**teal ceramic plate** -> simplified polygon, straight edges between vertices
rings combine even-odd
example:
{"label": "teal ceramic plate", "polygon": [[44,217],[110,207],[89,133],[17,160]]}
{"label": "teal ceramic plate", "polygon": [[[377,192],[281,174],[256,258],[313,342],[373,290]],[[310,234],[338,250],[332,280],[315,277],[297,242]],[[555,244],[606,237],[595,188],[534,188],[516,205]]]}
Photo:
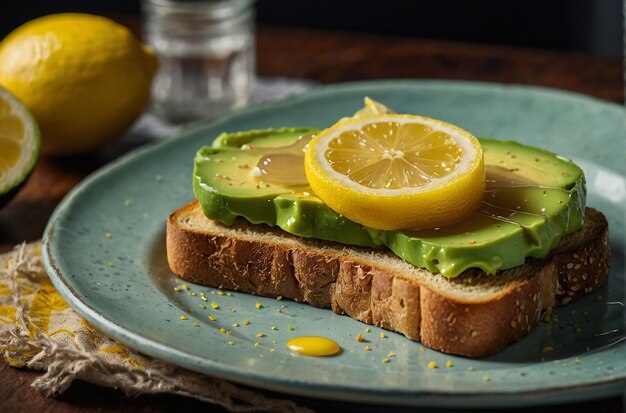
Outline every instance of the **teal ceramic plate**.
{"label": "teal ceramic plate", "polygon": [[[376,403],[451,406],[515,406],[579,400],[620,394],[626,374],[626,344],[623,340],[624,210],[626,181],[623,170],[624,117],[620,106],[578,95],[542,89],[488,84],[429,81],[384,81],[330,86],[275,104],[251,108],[150,147],[132,153],[94,173],[65,198],[51,218],[46,233],[44,254],[45,266],[59,291],[84,318],[120,341],[143,352],[196,371],[263,388],[314,397]],[[476,360],[440,354],[396,334],[373,328],[332,312],[289,301],[260,298],[236,292],[231,294],[197,285],[180,286],[167,268],[164,244],[164,225],[169,212],[192,200],[191,179],[193,153],[221,132],[270,127],[295,126],[324,127],[360,108],[364,95],[379,100],[401,112],[421,114],[455,123],[479,136],[495,136],[544,147],[576,160],[585,170],[588,184],[588,204],[602,210],[609,218],[613,259],[609,286],[555,312],[559,322],[543,323],[529,336],[492,357]],[[314,334],[334,339],[344,350],[337,357],[315,358],[291,354],[284,344],[291,337]],[[208,297],[206,310],[201,307],[200,291]],[[354,337],[361,332],[368,342],[358,343]],[[439,366],[435,370],[427,366],[432,360]]]}

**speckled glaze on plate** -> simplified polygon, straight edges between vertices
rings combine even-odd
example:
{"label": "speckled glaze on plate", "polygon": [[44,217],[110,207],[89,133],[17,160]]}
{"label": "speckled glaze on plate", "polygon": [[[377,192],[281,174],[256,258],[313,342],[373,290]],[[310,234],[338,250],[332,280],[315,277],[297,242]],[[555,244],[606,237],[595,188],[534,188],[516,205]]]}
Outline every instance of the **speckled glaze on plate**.
{"label": "speckled glaze on plate", "polygon": [[[186,132],[157,145],[135,151],[94,173],[62,201],[50,220],[45,236],[44,263],[55,285],[70,304],[91,323],[122,342],[145,353],[200,372],[259,387],[308,396],[362,402],[432,406],[517,406],[579,400],[620,394],[626,374],[626,347],[623,318],[624,272],[624,203],[626,199],[626,180],[623,170],[624,112],[620,106],[583,96],[543,89],[476,83],[407,80],[357,83],[329,86],[274,104],[251,108]],[[186,290],[168,270],[164,244],[165,219],[171,211],[192,200],[191,179],[193,153],[221,132],[269,127],[298,126],[324,127],[359,108],[367,95],[400,111],[439,118],[468,129],[477,136],[506,138],[548,149],[575,160],[587,172],[588,204],[604,212],[609,218],[612,258],[609,286],[555,312],[559,321],[543,322],[527,337],[490,358],[476,360],[450,356],[428,349],[397,334],[371,328],[348,317],[290,301],[261,298],[236,292],[228,293],[192,284]],[[286,340],[299,335],[320,335],[339,342],[343,352],[336,357],[318,358],[294,355],[285,346]],[[360,332],[367,341],[360,343],[354,338]],[[427,366],[432,360],[439,366],[435,370]]]}

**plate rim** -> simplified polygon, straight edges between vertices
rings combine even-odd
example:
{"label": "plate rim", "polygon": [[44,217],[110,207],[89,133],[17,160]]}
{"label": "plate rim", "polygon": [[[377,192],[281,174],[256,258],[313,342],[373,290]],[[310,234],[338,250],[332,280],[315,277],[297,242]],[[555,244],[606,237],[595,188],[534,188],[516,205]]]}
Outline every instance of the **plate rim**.
{"label": "plate rim", "polygon": [[[376,88],[401,87],[407,84],[420,87],[446,87],[452,85],[459,88],[476,89],[497,89],[515,93],[544,94],[602,105],[611,110],[624,110],[618,104],[575,92],[536,86],[483,82],[422,79],[399,79],[350,82],[319,86],[310,91],[275,102],[259,104],[231,113],[212,122],[194,124],[177,132],[165,139],[134,149],[91,173],[67,194],[52,213],[44,232],[42,254],[44,266],[57,290],[81,316],[116,339],[132,348],[141,348],[141,352],[159,358],[171,353],[200,360],[198,356],[182,351],[152,339],[148,339],[108,319],[79,298],[75,291],[64,282],[64,275],[57,265],[51,249],[56,223],[71,206],[79,194],[95,182],[125,164],[134,162],[171,145],[176,145],[179,138],[205,128],[215,127],[243,114],[248,115],[268,107],[279,108],[284,105],[291,105],[299,101],[347,90],[356,91],[361,88],[371,90]],[[489,405],[496,407],[509,406],[511,393],[522,396],[534,395],[523,404],[528,406],[585,400],[608,397],[620,393],[626,377],[608,377],[578,386],[561,386],[548,388],[543,391],[510,391],[462,393],[444,390],[440,391],[383,391],[373,394],[367,389],[308,383],[302,381],[268,380],[267,376],[231,365],[225,369],[211,360],[203,359],[205,365],[216,368],[213,376],[252,386],[303,396],[357,402],[389,403],[391,398],[395,404],[422,406],[432,406],[443,402],[446,407],[467,407],[468,398],[491,398]],[[168,358],[167,362],[206,374],[206,368],[194,369],[192,363],[182,364]],[[617,171],[623,178],[625,173]]]}

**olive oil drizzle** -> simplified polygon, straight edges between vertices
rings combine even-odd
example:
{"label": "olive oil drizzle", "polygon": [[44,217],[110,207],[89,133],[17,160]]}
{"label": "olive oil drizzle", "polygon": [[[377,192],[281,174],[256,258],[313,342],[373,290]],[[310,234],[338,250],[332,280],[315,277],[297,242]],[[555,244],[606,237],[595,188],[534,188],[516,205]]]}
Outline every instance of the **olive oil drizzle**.
{"label": "olive oil drizzle", "polygon": [[310,141],[314,135],[309,134],[300,136],[295,143],[288,146],[273,148],[252,148],[246,149],[252,151],[259,152],[261,157],[252,171],[252,175],[257,182],[281,185],[297,188],[304,187],[308,187],[308,182],[304,168],[304,155]]}

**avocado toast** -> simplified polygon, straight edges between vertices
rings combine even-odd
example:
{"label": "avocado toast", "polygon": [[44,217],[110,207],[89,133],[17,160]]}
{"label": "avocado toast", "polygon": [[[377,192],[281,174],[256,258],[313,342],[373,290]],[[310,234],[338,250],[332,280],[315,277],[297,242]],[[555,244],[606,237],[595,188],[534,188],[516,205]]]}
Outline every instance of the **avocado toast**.
{"label": "avocado toast", "polygon": [[[189,281],[267,296],[281,296],[346,314],[358,320],[398,332],[444,352],[474,357],[489,355],[529,333],[537,323],[542,310],[550,306],[564,304],[600,287],[606,280],[608,265],[607,223],[601,213],[585,208],[584,174],[576,165],[551,153],[516,143],[486,139],[481,141],[485,159],[486,187],[481,204],[464,220],[439,228],[385,231],[358,224],[335,212],[311,192],[297,167],[306,140],[319,131],[308,129],[284,129],[222,134],[211,147],[200,148],[195,160],[194,191],[199,200],[174,212],[168,220],[167,237],[168,260],[174,273]],[[270,158],[275,173],[259,173]]]}

